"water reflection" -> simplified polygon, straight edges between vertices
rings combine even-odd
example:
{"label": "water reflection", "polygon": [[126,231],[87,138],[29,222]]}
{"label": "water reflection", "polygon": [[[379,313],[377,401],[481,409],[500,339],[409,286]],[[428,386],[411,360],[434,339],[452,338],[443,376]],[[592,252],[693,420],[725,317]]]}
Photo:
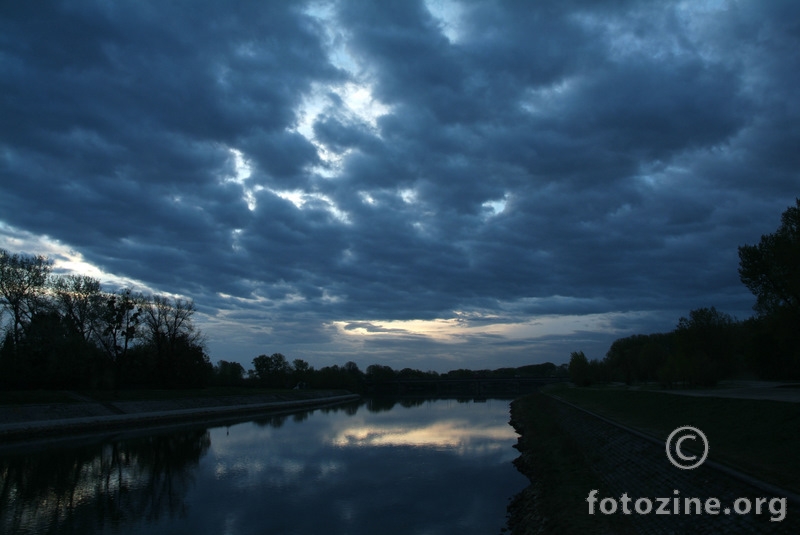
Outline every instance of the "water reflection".
{"label": "water reflection", "polygon": [[0,457],[0,531],[7,533],[262,533],[498,533],[504,524],[506,502],[526,484],[511,464],[516,437],[508,422],[508,402],[500,401],[478,404],[441,400],[409,403],[372,402],[281,416],[264,417],[248,422],[31,454]]}
{"label": "water reflection", "polygon": [[366,447],[385,446],[422,446],[457,449],[463,455],[475,450],[477,445],[504,447],[503,440],[509,438],[507,426],[474,427],[469,420],[461,420],[449,419],[412,429],[408,429],[399,425],[389,426],[374,425],[350,427],[340,432],[332,441],[333,445]]}
{"label": "water reflection", "polygon": [[186,514],[185,497],[194,480],[194,469],[211,445],[209,431],[202,430],[74,449],[49,451],[33,455],[10,456],[0,459],[0,503],[2,507],[0,518],[3,533],[54,533],[63,532],[90,533],[108,524],[112,526],[141,521],[155,522],[165,514],[171,516]]}

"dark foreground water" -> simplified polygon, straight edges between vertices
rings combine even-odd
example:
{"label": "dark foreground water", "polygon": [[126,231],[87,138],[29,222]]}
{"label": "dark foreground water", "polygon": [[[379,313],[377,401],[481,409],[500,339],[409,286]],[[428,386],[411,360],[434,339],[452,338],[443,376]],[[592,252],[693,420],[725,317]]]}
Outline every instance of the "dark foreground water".
{"label": "dark foreground water", "polygon": [[37,533],[258,534],[497,534],[504,527],[507,502],[528,483],[512,466],[516,436],[509,424],[509,401],[466,402],[440,401],[369,402],[215,427],[199,427],[68,446],[63,443],[24,452],[0,453],[0,533],[18,534]]}

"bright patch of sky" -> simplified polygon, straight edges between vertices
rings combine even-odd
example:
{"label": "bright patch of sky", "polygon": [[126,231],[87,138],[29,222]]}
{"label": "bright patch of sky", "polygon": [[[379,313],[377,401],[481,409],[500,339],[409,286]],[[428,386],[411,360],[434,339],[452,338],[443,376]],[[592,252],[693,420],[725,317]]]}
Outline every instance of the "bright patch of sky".
{"label": "bright patch of sky", "polygon": [[333,200],[328,196],[318,193],[307,193],[301,190],[274,190],[270,189],[269,191],[281,198],[287,200],[293,204],[296,208],[301,209],[307,208],[307,205],[312,204],[316,206],[320,205],[339,221],[343,223],[351,223],[350,219],[347,213],[339,209]]}
{"label": "bright patch of sky", "polygon": [[[0,247],[12,253],[20,253],[28,255],[44,255],[53,261],[52,272],[58,275],[84,275],[98,279],[107,291],[112,291],[124,288],[129,288],[137,292],[150,293],[156,293],[151,288],[141,281],[108,273],[87,261],[82,254],[64,244],[45,235],[40,235],[15,228],[0,221]],[[157,292],[166,295],[174,295]]]}
{"label": "bright patch of sky", "polygon": [[321,26],[323,30],[325,44],[328,49],[328,59],[334,66],[347,71],[352,74],[357,74],[359,67],[358,63],[354,57],[349,53],[345,43],[344,31],[341,29],[341,25],[337,23],[334,10],[334,6],[332,2],[311,2],[305,12],[305,14],[315,19]]}
{"label": "bright patch of sky", "polygon": [[[377,118],[390,112],[391,108],[382,103],[374,97],[371,85],[363,69],[354,56],[349,53],[346,44],[346,37],[337,23],[333,7],[330,3],[312,3],[305,13],[317,20],[324,30],[328,59],[334,66],[347,72],[351,79],[345,83],[332,85],[314,84],[312,91],[304,100],[300,108],[296,111],[298,119],[296,131],[307,139],[317,148],[319,156],[326,165],[312,170],[329,179],[337,175],[343,159],[350,151],[338,153],[318,141],[313,134],[313,127],[320,115],[325,114],[336,116],[347,122],[366,125],[378,136]],[[332,95],[338,97],[339,102],[333,103]]]}
{"label": "bright patch of sky", "polygon": [[508,197],[506,194],[502,199],[494,200],[490,200],[483,203],[482,207],[488,211],[487,217],[492,217],[500,214],[504,212],[506,208],[508,201]]}
{"label": "bright patch of sky", "polygon": [[455,318],[426,320],[368,320],[356,322],[336,321],[331,323],[342,335],[355,338],[376,337],[402,338],[409,337],[422,337],[441,343],[457,344],[469,342],[473,337],[490,336],[498,336],[508,340],[526,340],[555,335],[569,335],[580,332],[612,333],[616,331],[615,324],[621,319],[627,317],[627,313],[612,313],[577,315],[548,315],[536,317],[522,321],[485,321],[473,322],[470,317],[459,313]]}
{"label": "bright patch of sky", "polygon": [[249,210],[253,211],[256,207],[256,202],[254,193],[260,189],[258,186],[250,188],[245,182],[250,178],[252,171],[250,164],[244,157],[243,153],[240,150],[233,148],[228,149],[232,156],[234,165],[235,175],[224,179],[225,182],[232,182],[241,186],[243,191],[243,198],[247,204]]}
{"label": "bright patch of sky", "polygon": [[[305,137],[317,150],[318,155],[324,164],[313,168],[313,171],[326,178],[335,178],[340,172],[344,158],[352,152],[349,148],[339,153],[319,141],[313,133],[314,125],[320,116],[328,115],[340,118],[343,122],[366,126],[375,136],[381,137],[376,123],[379,117],[390,112],[392,109],[373,97],[371,86],[364,82],[347,82],[339,85],[327,85],[315,84],[311,93],[306,96],[296,114],[298,118],[297,125],[294,130]],[[338,102],[334,102],[332,95],[338,96]]]}
{"label": "bright patch of sky", "polygon": [[418,197],[417,192],[413,189],[403,189],[397,192],[401,198],[405,203],[409,204],[413,204],[417,201]]}
{"label": "bright patch of sky", "polygon": [[363,202],[372,206],[376,205],[378,203],[377,202],[369,193],[364,191],[359,191],[358,194],[362,201]]}
{"label": "bright patch of sky", "polygon": [[426,7],[430,13],[439,23],[442,34],[446,36],[451,43],[457,43],[461,38],[462,34],[461,30],[460,19],[463,9],[459,3],[451,0],[425,0]]}

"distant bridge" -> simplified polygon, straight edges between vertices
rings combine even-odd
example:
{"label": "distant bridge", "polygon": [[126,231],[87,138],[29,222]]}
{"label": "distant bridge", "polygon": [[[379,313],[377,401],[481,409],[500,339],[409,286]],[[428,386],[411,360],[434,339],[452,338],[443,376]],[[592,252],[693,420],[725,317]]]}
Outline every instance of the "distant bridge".
{"label": "distant bridge", "polygon": [[543,385],[567,380],[566,378],[522,377],[469,377],[465,378],[430,378],[408,379],[394,379],[382,381],[366,381],[366,393],[377,395],[432,395],[437,396],[460,395],[478,396],[499,395],[518,395],[535,391]]}

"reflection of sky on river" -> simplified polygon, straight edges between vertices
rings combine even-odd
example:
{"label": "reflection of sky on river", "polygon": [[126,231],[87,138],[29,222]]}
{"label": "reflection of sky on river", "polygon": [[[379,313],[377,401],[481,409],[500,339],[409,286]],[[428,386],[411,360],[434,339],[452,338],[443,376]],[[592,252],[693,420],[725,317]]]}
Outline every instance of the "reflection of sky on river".
{"label": "reflection of sky on river", "polygon": [[508,422],[508,402],[491,400],[486,403],[464,403],[442,400],[408,408],[397,405],[389,411],[371,412],[362,406],[355,414],[314,412],[301,422],[289,418],[279,427],[249,423],[211,429],[211,447],[199,464],[194,485],[186,497],[187,515],[150,528],[165,532],[246,534],[255,533],[400,533],[405,534],[498,533],[504,524],[507,500],[526,484],[509,462],[517,455],[512,446],[517,438]]}

